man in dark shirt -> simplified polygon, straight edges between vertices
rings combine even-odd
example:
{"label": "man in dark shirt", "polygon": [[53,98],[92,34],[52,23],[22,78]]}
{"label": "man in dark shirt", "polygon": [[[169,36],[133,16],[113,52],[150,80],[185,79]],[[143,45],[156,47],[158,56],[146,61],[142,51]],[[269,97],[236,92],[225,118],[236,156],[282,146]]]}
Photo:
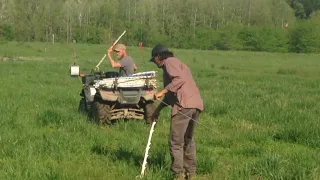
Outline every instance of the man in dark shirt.
{"label": "man in dark shirt", "polygon": [[152,116],[155,121],[158,117],[160,112],[166,105],[170,105],[172,108],[171,117],[170,138],[169,142],[170,148],[170,153],[172,161],[171,168],[177,179],[184,179],[186,176],[189,180],[196,172],[196,151],[194,137],[194,132],[195,124],[199,117],[200,112],[204,110],[203,100],[202,99],[191,72],[187,65],[182,62],[177,58],[167,48],[162,45],[156,45],[152,51],[152,57],[150,61],[154,62],[157,66],[163,70],[163,79],[165,88],[161,91],[155,94],[155,99],[160,100],[160,98],[164,96],[164,98]]}
{"label": "man in dark shirt", "polygon": [[[122,44],[118,44],[114,50],[113,49],[113,47],[109,48],[108,51],[108,56],[110,63],[113,68],[120,68],[119,71],[119,75],[122,76],[128,76],[132,75],[137,68],[132,57],[128,55],[126,50],[126,46]],[[115,51],[117,55],[118,60],[121,60],[118,62],[114,61],[111,54],[113,52],[111,51]]]}

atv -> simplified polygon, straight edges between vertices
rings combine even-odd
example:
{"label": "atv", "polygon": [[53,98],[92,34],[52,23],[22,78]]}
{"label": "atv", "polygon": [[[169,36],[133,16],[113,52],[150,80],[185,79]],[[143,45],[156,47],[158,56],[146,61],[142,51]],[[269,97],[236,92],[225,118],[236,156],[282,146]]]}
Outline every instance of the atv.
{"label": "atv", "polygon": [[125,77],[120,77],[118,72],[92,72],[89,74],[79,74],[82,80],[83,85],[80,94],[81,98],[79,104],[79,113],[85,113],[89,118],[102,125],[110,125],[117,120],[124,119],[138,119],[143,120],[148,124],[152,123],[151,117],[156,108],[154,102],[154,95],[157,89],[156,71],[151,71],[138,73]]}

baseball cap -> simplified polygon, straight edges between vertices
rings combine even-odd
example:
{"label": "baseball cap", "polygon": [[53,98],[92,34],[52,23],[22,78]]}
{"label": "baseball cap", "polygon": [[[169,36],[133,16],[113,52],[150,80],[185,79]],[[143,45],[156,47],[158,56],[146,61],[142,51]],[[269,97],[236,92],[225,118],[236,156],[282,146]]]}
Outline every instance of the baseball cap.
{"label": "baseball cap", "polygon": [[123,44],[117,44],[115,49],[113,50],[115,51],[126,50],[126,46]]}
{"label": "baseball cap", "polygon": [[161,44],[157,44],[152,50],[151,56],[153,56],[148,60],[151,61],[156,57],[154,56],[156,56],[160,54],[161,53],[170,51],[166,48],[166,47]]}

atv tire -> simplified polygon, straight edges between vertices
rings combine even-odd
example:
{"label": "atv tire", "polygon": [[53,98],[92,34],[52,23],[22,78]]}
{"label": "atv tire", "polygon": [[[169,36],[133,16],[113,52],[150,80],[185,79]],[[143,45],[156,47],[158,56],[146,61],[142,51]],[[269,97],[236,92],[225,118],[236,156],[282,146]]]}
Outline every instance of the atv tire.
{"label": "atv tire", "polygon": [[79,108],[78,109],[81,114],[85,114],[87,111],[86,106],[86,102],[85,98],[81,98],[80,102],[79,103]]}
{"label": "atv tire", "polygon": [[156,109],[156,107],[154,103],[153,102],[149,102],[145,105],[144,112],[144,118],[146,123],[148,124],[152,124],[152,116]]}
{"label": "atv tire", "polygon": [[94,120],[100,125],[110,125],[112,124],[111,117],[111,112],[110,114],[111,109],[110,105],[106,104],[106,103],[99,100],[94,100],[94,101],[91,108],[91,115]]}

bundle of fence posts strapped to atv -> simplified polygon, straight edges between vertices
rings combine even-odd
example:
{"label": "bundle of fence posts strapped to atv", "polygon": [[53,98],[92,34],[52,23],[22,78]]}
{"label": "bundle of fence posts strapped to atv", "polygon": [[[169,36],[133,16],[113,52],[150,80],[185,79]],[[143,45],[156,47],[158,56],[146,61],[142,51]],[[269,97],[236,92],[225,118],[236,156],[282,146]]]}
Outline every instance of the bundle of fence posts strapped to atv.
{"label": "bundle of fence posts strapped to atv", "polygon": [[110,78],[106,78],[99,80],[95,80],[93,86],[96,88],[106,88],[108,89],[120,87],[121,88],[127,88],[140,87],[144,87],[153,89],[157,89],[156,71],[146,71],[148,72],[144,72],[136,73],[130,76],[120,77]]}

